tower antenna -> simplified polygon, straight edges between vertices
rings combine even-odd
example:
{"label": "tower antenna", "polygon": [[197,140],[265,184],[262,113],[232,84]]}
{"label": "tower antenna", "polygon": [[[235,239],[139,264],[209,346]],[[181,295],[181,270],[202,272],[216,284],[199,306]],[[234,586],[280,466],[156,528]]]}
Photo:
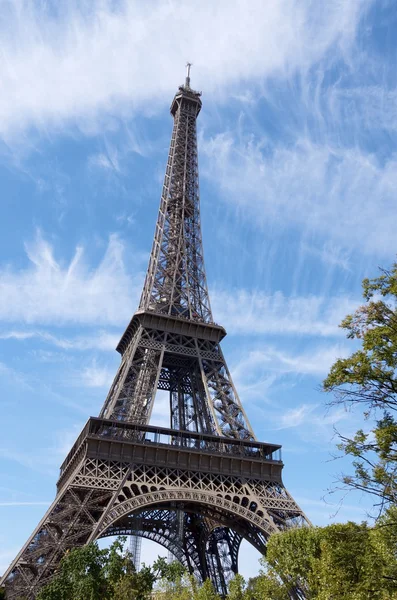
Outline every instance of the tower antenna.
{"label": "tower antenna", "polygon": [[190,70],[192,66],[192,63],[188,62],[186,64],[187,72],[186,76],[185,85],[186,88],[190,88]]}

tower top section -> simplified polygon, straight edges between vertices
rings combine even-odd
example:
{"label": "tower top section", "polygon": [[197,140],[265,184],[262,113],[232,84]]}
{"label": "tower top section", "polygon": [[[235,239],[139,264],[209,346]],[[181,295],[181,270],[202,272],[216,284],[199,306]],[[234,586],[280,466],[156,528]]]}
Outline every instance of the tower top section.
{"label": "tower top section", "polygon": [[196,117],[197,117],[201,109],[202,104],[200,98],[202,93],[194,90],[190,86],[190,71],[193,64],[188,62],[186,65],[186,73],[185,84],[179,87],[171,105],[170,112],[174,117],[183,100],[188,104],[190,104],[195,113]]}
{"label": "tower top section", "polygon": [[185,319],[191,322],[213,323],[205,273],[202,244],[200,216],[198,163],[196,121],[201,108],[201,93],[190,88],[190,73],[191,63],[188,63],[185,83],[179,87],[171,105],[171,112],[174,122],[155,235],[148,269],[139,307],[139,311],[152,312],[174,318]]}

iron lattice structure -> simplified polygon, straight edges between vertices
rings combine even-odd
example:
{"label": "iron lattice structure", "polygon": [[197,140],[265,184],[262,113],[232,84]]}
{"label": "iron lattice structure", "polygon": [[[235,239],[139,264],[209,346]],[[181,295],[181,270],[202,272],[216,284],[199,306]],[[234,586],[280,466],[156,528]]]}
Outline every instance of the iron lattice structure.
{"label": "iron lattice structure", "polygon": [[[148,538],[161,544],[202,581],[209,576],[222,596],[226,594],[228,581],[238,569],[238,551],[243,537],[260,551],[265,552],[267,539],[272,532],[308,524],[306,517],[283,485],[280,446],[257,442],[235,389],[220,346],[226,331],[213,321],[204,268],[200,220],[196,120],[202,105],[199,93],[191,89],[189,71],[185,84],[178,89],[171,106],[174,125],[151,257],[139,306],[116,348],[122,356],[120,367],[98,418],[90,418],[61,467],[55,500],[2,579],[8,600],[22,596],[32,600],[42,586],[50,580],[66,550],[109,535],[125,534]],[[168,392],[170,401],[170,428],[150,427],[149,422],[157,389]]]}

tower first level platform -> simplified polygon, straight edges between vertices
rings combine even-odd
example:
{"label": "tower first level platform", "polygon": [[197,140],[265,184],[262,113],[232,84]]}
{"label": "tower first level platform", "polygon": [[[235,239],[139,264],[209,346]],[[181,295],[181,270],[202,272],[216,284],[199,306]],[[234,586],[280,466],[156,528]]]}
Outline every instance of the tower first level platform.
{"label": "tower first level platform", "polygon": [[[10,590],[6,597],[15,599],[23,594],[32,599],[42,584],[49,580],[66,550],[105,536],[129,532],[139,520],[141,530],[138,534],[157,541],[175,552],[190,571],[200,577],[211,576],[211,566],[208,562],[210,537],[217,530],[231,527],[238,536],[247,538],[260,552],[265,552],[266,540],[271,533],[295,524],[300,525],[305,521],[302,512],[282,484],[281,446],[150,426],[141,426],[97,418],[90,418],[61,467],[57,497],[17,559],[15,567],[7,582]],[[192,543],[191,550],[178,548],[175,514],[182,509],[184,514],[184,527],[201,536],[201,544]],[[156,511],[163,516],[155,520]],[[195,515],[200,515],[200,528]]]}

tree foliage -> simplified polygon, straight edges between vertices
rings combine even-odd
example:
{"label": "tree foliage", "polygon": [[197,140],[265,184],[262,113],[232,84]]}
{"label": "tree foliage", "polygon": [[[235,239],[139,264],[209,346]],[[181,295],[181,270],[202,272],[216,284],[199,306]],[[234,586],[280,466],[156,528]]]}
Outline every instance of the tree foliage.
{"label": "tree foliage", "polygon": [[146,600],[157,594],[152,590],[156,582],[158,589],[158,595],[161,600],[220,600],[209,580],[205,581],[202,585],[198,585],[194,578],[188,575],[185,568],[178,562],[167,563],[164,557],[159,557],[150,567],[143,565],[139,572],[135,570],[131,554],[123,551],[125,538],[118,538],[109,548],[100,549],[96,543],[72,550],[66,553],[50,583],[39,592],[36,600]]}
{"label": "tree foliage", "polygon": [[377,497],[375,504],[380,507],[380,512],[389,505],[397,503],[396,473],[397,465],[397,274],[397,263],[389,270],[382,270],[379,278],[363,280],[363,295],[366,303],[342,321],[341,327],[346,330],[348,338],[355,340],[361,345],[350,357],[336,360],[323,384],[324,390],[333,393],[334,399],[330,404],[358,405],[363,407],[363,412],[366,419],[373,419],[374,423],[368,431],[361,429],[351,438],[340,436],[339,448],[347,455],[353,458],[354,473],[342,477],[343,484],[349,488],[360,489]]}
{"label": "tree foliage", "polygon": [[37,596],[37,600],[144,600],[150,596],[154,583],[164,567],[162,559],[158,559],[152,568],[144,566],[137,574],[134,567],[131,554],[123,552],[123,543],[126,538],[118,538],[109,548],[100,549],[96,543],[72,550],[66,553],[61,562],[57,572],[48,585],[43,588]]}
{"label": "tree foliage", "polygon": [[[371,528],[365,523],[361,524],[351,523],[331,525],[327,527],[299,528],[272,535],[268,542],[266,559],[262,559],[262,569],[259,575],[246,583],[242,575],[237,575],[230,583],[227,600],[397,600],[397,507],[391,507],[378,521],[375,527]],[[134,568],[131,554],[123,552],[123,538],[119,538],[109,549],[100,550],[96,543],[67,552],[53,580],[39,593],[37,600],[146,600],[150,598],[157,600],[221,600],[208,579],[201,585],[177,562],[168,564],[164,558],[158,558],[151,567],[144,566],[137,574]]]}
{"label": "tree foliage", "polygon": [[264,569],[259,577],[255,578],[250,597],[256,600],[301,600],[389,600],[397,598],[397,509],[393,508],[383,517],[374,528],[370,528],[366,523],[358,524],[350,522],[345,524],[336,524],[321,528],[304,528],[273,535],[269,540],[267,556],[263,563]]}

